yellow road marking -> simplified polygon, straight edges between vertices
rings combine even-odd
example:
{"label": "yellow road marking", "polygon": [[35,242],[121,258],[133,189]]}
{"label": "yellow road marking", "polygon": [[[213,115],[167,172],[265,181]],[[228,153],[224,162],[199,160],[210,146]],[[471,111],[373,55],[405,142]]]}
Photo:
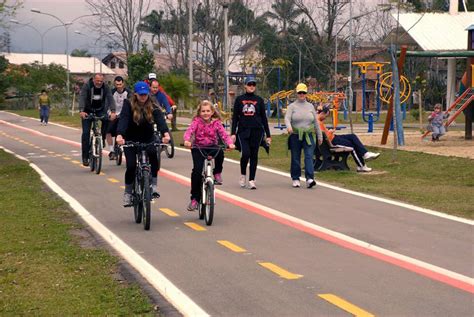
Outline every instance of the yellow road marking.
{"label": "yellow road marking", "polygon": [[333,294],[318,294],[318,296],[343,310],[344,310],[355,316],[360,317],[373,317],[374,315],[360,308],[341,298]]}
{"label": "yellow road marking", "polygon": [[120,186],[121,189],[125,189],[125,186]]}
{"label": "yellow road marking", "polygon": [[283,278],[292,280],[301,278],[304,275],[295,274],[288,271],[272,263],[268,262],[258,262],[258,264],[264,267]]}
{"label": "yellow road marking", "polygon": [[34,148],[39,149],[41,148],[38,146],[34,146]]}
{"label": "yellow road marking", "polygon": [[54,154],[56,153],[52,151],[48,151],[48,154]]}
{"label": "yellow road marking", "polygon": [[191,222],[185,222],[184,224],[192,229],[196,231],[207,231],[207,229],[195,223]]}
{"label": "yellow road marking", "polygon": [[235,252],[239,253],[246,252],[247,250],[238,246],[234,244],[229,241],[225,240],[218,240],[217,242],[227,248]]}
{"label": "yellow road marking", "polygon": [[72,160],[71,163],[76,164],[80,164],[82,163],[76,160]]}
{"label": "yellow road marking", "polygon": [[179,217],[179,214],[168,208],[159,208],[160,210],[161,211],[171,217]]}
{"label": "yellow road marking", "polygon": [[108,178],[108,182],[109,181],[113,183],[119,183],[120,181],[114,178]]}
{"label": "yellow road marking", "polygon": [[69,157],[63,157],[64,160],[71,160],[71,158]]}
{"label": "yellow road marking", "polygon": [[103,176],[107,175],[106,174],[102,172],[101,171],[99,175]]}

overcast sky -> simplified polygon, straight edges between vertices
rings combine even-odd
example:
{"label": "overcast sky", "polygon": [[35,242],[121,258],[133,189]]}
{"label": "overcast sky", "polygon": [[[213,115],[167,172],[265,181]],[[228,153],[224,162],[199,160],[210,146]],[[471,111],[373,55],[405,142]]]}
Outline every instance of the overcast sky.
{"label": "overcast sky", "polygon": [[[18,12],[15,19],[22,23],[28,23],[35,28],[42,34],[51,27],[60,24],[57,20],[49,16],[44,15],[31,12],[32,8],[38,9],[43,12],[55,15],[66,23],[82,15],[90,14],[88,7],[84,0],[24,0],[23,6]],[[41,52],[41,44],[40,35],[31,28],[13,24],[10,31],[11,35],[11,52]],[[100,50],[94,43],[98,35],[90,33],[83,25],[87,18],[76,21],[69,29],[69,52],[76,48],[85,49],[92,53],[98,54]],[[64,53],[66,49],[65,31],[64,27],[58,27],[46,33],[44,37],[44,53]],[[261,10],[263,2],[268,8],[272,2],[271,0],[254,0],[260,3],[259,6]],[[89,36],[79,35],[74,33],[75,30],[83,31]],[[382,2],[385,0],[365,0],[366,3],[373,3]],[[108,50],[102,48],[102,56]],[[155,0],[151,3],[158,4],[160,0]]]}
{"label": "overcast sky", "polygon": [[[89,14],[88,8],[83,0],[64,0],[60,1],[48,0],[25,0],[23,6],[14,18],[21,23],[28,23],[37,29],[40,33],[44,33],[48,28],[60,24],[57,20],[51,17],[31,12],[31,8],[36,8],[43,12],[52,14],[57,16],[66,23],[82,15]],[[13,24],[10,29],[11,39],[11,52],[41,52],[41,44],[40,35],[31,28]],[[58,27],[45,34],[44,39],[44,49],[45,53],[64,53],[66,48],[65,33],[64,27]],[[87,44],[93,41],[92,39],[81,35],[74,34],[74,30],[83,28],[79,20],[72,25],[69,30],[69,51],[75,48],[87,48]]]}

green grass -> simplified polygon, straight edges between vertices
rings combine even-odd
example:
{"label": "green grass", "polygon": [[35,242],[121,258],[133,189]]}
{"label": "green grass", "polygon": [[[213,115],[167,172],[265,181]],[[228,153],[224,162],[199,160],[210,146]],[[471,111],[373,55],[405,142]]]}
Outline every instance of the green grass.
{"label": "green grass", "polygon": [[0,237],[0,315],[84,316],[89,315],[154,315],[153,307],[137,285],[121,284],[112,275],[117,272],[118,259],[110,255],[108,251],[100,248],[83,248],[78,245],[80,241],[71,234],[71,230],[78,230],[83,226],[77,222],[75,214],[69,210],[65,203],[45,187],[38,175],[27,164],[2,151],[0,151]]}
{"label": "green grass", "polygon": [[[72,115],[66,111],[57,109],[51,109],[49,120],[56,123],[67,125],[72,127],[81,128],[81,122],[80,117],[78,113]],[[7,110],[10,112],[15,113],[20,115],[39,119],[39,111],[35,109],[30,109],[26,110]]]}
{"label": "green grass", "polygon": [[[370,162],[370,166],[374,169],[373,173],[362,174],[355,172],[356,167],[351,157],[349,161],[352,171],[326,171],[317,173],[316,179],[345,188],[396,200],[470,219],[474,219],[474,160],[464,158],[440,156],[422,153],[405,151],[401,150],[397,151],[397,162],[392,163],[392,151],[380,148],[373,148],[373,150],[383,153],[377,160]],[[259,157],[259,165],[265,166],[284,171],[289,173],[290,165],[290,154],[287,150],[287,136],[283,135],[273,136],[271,151],[268,156],[262,148]],[[226,157],[238,160],[240,156],[239,151],[226,152]],[[182,143],[183,131],[173,132],[177,144]]]}

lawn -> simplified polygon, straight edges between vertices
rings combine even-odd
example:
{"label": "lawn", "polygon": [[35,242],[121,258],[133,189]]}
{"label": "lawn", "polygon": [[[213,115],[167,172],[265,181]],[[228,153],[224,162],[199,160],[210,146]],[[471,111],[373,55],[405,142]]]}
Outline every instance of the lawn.
{"label": "lawn", "polygon": [[107,250],[94,246],[86,248],[80,246],[84,239],[72,234],[81,230],[84,226],[77,222],[77,217],[60,198],[47,189],[37,173],[25,162],[19,160],[0,150],[0,233],[0,315],[5,316],[35,315],[46,316],[131,315],[156,315],[153,307],[139,286],[121,282],[114,278],[118,270],[118,259],[110,255]]}
{"label": "lawn", "polygon": [[[397,156],[397,162],[391,162],[392,151],[380,148],[372,148],[372,150],[383,153],[377,160],[370,162],[370,166],[375,170],[371,173],[363,174],[355,172],[355,164],[350,157],[349,162],[352,171],[327,171],[317,173],[316,179],[322,181],[345,188],[382,197],[389,198],[427,208],[470,219],[474,219],[474,160],[455,157],[449,157],[399,150]],[[262,148],[259,157],[259,165],[269,167],[289,173],[290,161],[290,155],[287,151],[287,136],[283,135],[273,136],[271,151],[268,156]],[[173,132],[177,144],[182,143],[183,131]],[[239,152],[226,152],[226,157],[238,160],[240,156]]]}

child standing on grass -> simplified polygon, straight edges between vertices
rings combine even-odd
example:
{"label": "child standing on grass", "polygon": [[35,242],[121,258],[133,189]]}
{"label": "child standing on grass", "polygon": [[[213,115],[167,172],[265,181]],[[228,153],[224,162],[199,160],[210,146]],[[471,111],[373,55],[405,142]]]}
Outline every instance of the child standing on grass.
{"label": "child standing on grass", "polygon": [[191,175],[191,200],[187,209],[193,211],[198,209],[198,203],[201,193],[201,174],[206,155],[210,155],[215,156],[215,164],[213,173],[216,184],[222,184],[222,178],[223,160],[224,156],[222,151],[211,149],[205,149],[205,147],[217,147],[220,139],[231,149],[235,148],[233,141],[227,134],[217,113],[212,103],[207,100],[203,100],[199,105],[195,116],[190,126],[186,131],[184,135],[184,145],[189,148],[194,145],[197,147],[204,147],[204,149],[192,148],[191,152],[193,160],[193,167]]}
{"label": "child standing on grass", "polygon": [[429,124],[429,126],[432,132],[432,142],[439,141],[439,137],[443,136],[446,132],[445,126],[444,125],[444,121],[449,115],[449,113],[443,114],[441,110],[442,110],[442,105],[438,103],[434,105],[434,111],[432,112],[428,118]]}

